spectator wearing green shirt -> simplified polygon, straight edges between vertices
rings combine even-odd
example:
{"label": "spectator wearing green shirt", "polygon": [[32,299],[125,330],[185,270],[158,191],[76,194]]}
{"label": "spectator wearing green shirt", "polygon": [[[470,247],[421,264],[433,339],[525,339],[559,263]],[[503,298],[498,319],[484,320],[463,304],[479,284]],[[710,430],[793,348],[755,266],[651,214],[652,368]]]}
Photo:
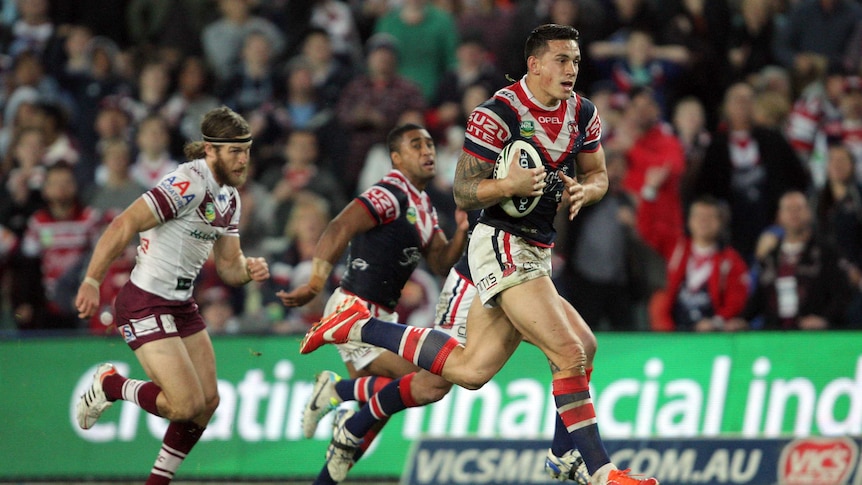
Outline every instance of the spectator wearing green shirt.
{"label": "spectator wearing green shirt", "polygon": [[437,87],[444,73],[456,67],[456,58],[455,53],[458,42],[457,26],[450,14],[432,5],[426,0],[405,0],[402,6],[391,10],[379,19],[375,27],[375,32],[391,34],[398,42],[399,56],[399,74],[414,82],[420,87],[426,102],[434,99]]}

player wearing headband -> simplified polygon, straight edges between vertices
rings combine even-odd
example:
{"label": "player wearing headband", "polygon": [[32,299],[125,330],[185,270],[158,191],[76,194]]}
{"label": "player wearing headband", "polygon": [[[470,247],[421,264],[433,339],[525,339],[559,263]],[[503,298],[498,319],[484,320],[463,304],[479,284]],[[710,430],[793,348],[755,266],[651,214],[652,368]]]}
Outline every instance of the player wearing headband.
{"label": "player wearing headband", "polygon": [[146,485],[169,484],[183,460],[200,437],[219,403],[213,347],[197,305],[192,296],[194,280],[212,251],[219,276],[229,285],[237,286],[269,278],[268,265],[264,259],[243,256],[239,237],[240,197],[237,189],[247,179],[252,141],[248,122],[225,106],[208,111],[201,124],[203,140],[187,143],[185,153],[190,161],[181,165],[139,198],[112,222],[97,244],[76,298],[76,306],[82,319],[92,316],[100,306],[99,287],[111,263],[136,236],[140,236],[136,262],[128,283],[122,289],[115,300],[115,319],[119,332],[135,354],[150,380],[146,381],[126,378],[110,362],[96,366],[93,383],[81,397],[77,407],[77,419],[81,428],[89,430],[116,399],[130,401],[152,414],[166,418],[170,421],[159,453]]}

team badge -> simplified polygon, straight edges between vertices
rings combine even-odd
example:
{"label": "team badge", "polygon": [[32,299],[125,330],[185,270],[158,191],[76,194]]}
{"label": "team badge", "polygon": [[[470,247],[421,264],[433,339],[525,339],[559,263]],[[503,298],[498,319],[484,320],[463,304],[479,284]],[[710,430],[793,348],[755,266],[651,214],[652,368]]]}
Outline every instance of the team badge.
{"label": "team badge", "polygon": [[520,135],[525,138],[532,138],[535,134],[535,129],[533,121],[521,121],[519,129]]}
{"label": "team badge", "polygon": [[568,124],[568,129],[572,136],[577,136],[579,133],[578,127],[576,121],[569,121]]}
{"label": "team badge", "polygon": [[407,210],[406,214],[406,218],[411,224],[415,224],[418,219],[417,214],[416,208],[411,206]]}
{"label": "team badge", "polygon": [[205,217],[208,222],[213,222],[216,216],[214,206],[212,202],[208,202],[205,209]]}

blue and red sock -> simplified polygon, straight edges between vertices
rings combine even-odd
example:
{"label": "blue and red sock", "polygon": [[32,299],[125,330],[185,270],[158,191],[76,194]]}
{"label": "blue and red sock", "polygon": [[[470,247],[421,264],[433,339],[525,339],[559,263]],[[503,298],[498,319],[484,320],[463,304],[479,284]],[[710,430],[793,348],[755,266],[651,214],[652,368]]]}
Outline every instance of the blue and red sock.
{"label": "blue and red sock", "polygon": [[385,348],[400,355],[414,364],[435,374],[441,375],[446,360],[453,349],[460,345],[458,341],[446,333],[429,328],[423,328],[387,322],[372,317],[362,328],[362,341],[368,343]]}
{"label": "blue and red sock", "polygon": [[377,422],[409,407],[414,407],[418,405],[412,395],[410,388],[410,384],[416,372],[406,375],[389,383],[379,392],[373,395],[367,403],[345,423],[345,428],[357,437],[365,437]]}
{"label": "blue and red sock", "polygon": [[589,390],[587,375],[576,375],[565,377],[556,377],[553,381],[553,392],[558,413],[574,444],[581,453],[590,474],[611,461],[601,439],[596,421],[596,416]]}
{"label": "blue and red sock", "polygon": [[394,379],[388,377],[378,376],[367,376],[354,379],[342,379],[335,383],[335,390],[339,397],[343,401],[358,401],[363,403],[368,401],[373,395],[382,389]]}

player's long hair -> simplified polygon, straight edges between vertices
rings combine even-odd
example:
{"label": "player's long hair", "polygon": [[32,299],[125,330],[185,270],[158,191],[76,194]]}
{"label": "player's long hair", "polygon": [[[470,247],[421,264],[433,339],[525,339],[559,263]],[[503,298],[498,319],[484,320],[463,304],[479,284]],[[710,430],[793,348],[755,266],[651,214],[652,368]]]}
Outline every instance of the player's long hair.
{"label": "player's long hair", "polygon": [[[201,123],[201,132],[205,137],[225,139],[235,138],[249,135],[251,130],[246,120],[240,115],[227,107],[223,106],[209,111],[205,115]],[[184,147],[184,154],[188,160],[192,160],[204,158],[205,154],[204,148],[205,142],[200,140],[186,143]]]}
{"label": "player's long hair", "polygon": [[524,58],[526,62],[530,56],[540,57],[543,52],[548,48],[548,42],[554,40],[573,40],[579,43],[579,31],[571,26],[558,24],[546,24],[536,27],[529,35],[525,43]]}

